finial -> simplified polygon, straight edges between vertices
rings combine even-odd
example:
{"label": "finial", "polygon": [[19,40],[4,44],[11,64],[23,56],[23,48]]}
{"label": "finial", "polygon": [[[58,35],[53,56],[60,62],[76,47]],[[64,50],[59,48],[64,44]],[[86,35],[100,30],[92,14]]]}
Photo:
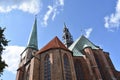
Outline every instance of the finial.
{"label": "finial", "polygon": [[84,35],[85,29],[84,31],[84,27],[81,27],[80,32],[81,32],[81,36]]}
{"label": "finial", "polygon": [[81,34],[82,36],[83,34],[83,29],[80,30]]}
{"label": "finial", "polygon": [[67,27],[65,23],[64,21],[64,28],[68,28]]}

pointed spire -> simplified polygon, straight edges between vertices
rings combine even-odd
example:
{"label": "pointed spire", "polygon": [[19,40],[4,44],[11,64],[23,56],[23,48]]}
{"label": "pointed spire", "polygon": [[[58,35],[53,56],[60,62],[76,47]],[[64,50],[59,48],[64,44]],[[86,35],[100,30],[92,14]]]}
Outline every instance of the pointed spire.
{"label": "pointed spire", "polygon": [[63,35],[62,39],[63,37],[64,43],[66,46],[67,47],[68,47],[73,43],[73,39],[71,33],[70,34],[68,27],[67,29],[65,22],[64,24]]}
{"label": "pointed spire", "polygon": [[38,50],[38,46],[37,35],[37,16],[35,16],[35,21],[30,35],[27,47],[36,49],[37,50]]}

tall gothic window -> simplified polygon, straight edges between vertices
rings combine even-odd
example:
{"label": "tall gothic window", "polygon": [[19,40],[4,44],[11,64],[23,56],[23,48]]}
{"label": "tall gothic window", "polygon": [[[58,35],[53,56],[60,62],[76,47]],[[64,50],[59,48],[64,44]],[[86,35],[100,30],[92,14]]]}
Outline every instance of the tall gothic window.
{"label": "tall gothic window", "polygon": [[63,60],[64,58],[64,69],[65,79],[68,80],[72,80],[71,73],[70,65],[69,60],[67,55],[65,53]]}
{"label": "tall gothic window", "polygon": [[84,75],[82,70],[81,63],[79,59],[75,60],[74,66],[75,64],[75,69],[77,80],[84,80]]}
{"label": "tall gothic window", "polygon": [[48,54],[45,58],[44,63],[44,80],[51,80],[51,69],[50,58]]}

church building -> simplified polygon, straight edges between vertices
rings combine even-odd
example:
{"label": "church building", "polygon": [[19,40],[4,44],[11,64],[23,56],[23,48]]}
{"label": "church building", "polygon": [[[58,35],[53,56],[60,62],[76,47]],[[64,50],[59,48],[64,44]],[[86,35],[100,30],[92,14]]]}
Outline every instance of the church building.
{"label": "church building", "polygon": [[42,48],[40,50],[38,49],[37,30],[37,20],[35,17],[35,20],[26,49],[20,54],[20,62],[18,67],[16,76],[16,80],[120,80],[120,72],[115,69],[113,64],[109,56],[109,53],[104,51],[98,46],[97,46],[94,44],[88,39],[83,35],[81,35],[78,39],[74,41],[70,32],[66,25],[64,23],[63,35],[62,40],[63,38],[63,42],[61,42],[59,38],[57,36],[55,37]]}

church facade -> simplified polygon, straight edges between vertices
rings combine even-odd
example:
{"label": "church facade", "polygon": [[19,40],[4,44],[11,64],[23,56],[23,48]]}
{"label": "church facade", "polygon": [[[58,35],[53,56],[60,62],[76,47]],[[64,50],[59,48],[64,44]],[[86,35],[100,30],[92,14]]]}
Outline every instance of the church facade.
{"label": "church facade", "polygon": [[32,31],[30,35],[30,38],[27,45],[26,49],[21,53],[21,57],[18,69],[17,70],[16,80],[120,80],[120,72],[115,70],[114,65],[113,65],[108,52],[102,51],[104,50],[94,44],[83,35],[78,38],[77,40],[73,41],[72,36],[70,33],[68,28],[64,24],[63,35],[63,43],[59,40],[57,36],[55,37],[47,44],[42,48],[39,50],[38,50],[37,31],[37,21],[35,18],[35,20]]}

